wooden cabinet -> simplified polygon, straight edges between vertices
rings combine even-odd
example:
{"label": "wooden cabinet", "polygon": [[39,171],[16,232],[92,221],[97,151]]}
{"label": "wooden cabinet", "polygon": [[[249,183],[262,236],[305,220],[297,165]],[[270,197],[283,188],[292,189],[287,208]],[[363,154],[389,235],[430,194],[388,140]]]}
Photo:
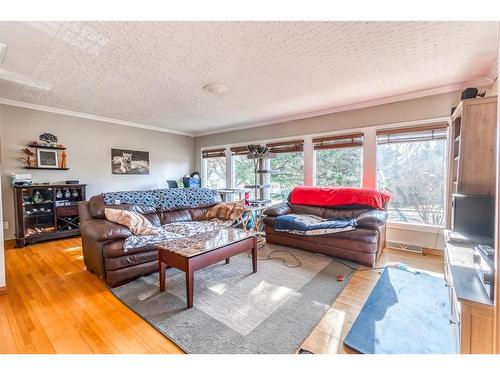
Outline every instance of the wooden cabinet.
{"label": "wooden cabinet", "polygon": [[80,234],[78,212],[77,206],[78,202],[86,200],[86,193],[85,189],[86,185],[78,184],[71,184],[69,185],[38,185],[14,187],[16,219],[16,243],[17,247],[23,247],[27,244],[52,239],[68,237]]}
{"label": "wooden cabinet", "polygon": [[[452,328],[458,352],[464,354],[494,354],[494,306],[493,302],[486,293],[481,284],[474,268],[473,253],[474,245],[456,244],[447,241],[445,249],[444,266],[446,283],[449,288]],[[444,231],[446,236],[449,231]]]}
{"label": "wooden cabinet", "polygon": [[450,162],[451,188],[451,193],[478,195],[494,195],[496,180],[495,168],[496,158],[496,145],[497,97],[492,95],[491,97],[477,98],[465,100],[459,103],[452,116],[451,163]]}

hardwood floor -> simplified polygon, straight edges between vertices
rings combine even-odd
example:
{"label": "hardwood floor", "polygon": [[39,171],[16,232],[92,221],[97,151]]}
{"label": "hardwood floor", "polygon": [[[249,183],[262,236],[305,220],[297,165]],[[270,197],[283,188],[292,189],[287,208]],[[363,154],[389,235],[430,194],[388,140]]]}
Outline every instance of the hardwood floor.
{"label": "hardwood floor", "polygon": [[[178,347],[125,306],[109,292],[103,281],[85,270],[82,257],[80,239],[74,238],[37,244],[21,249],[11,249],[6,251],[7,280],[8,286],[7,292],[0,296],[0,353],[183,353]],[[356,271],[342,293],[322,320],[301,347],[314,353],[345,353],[342,341],[371,291],[379,276],[379,270]],[[412,267],[442,274],[442,258],[434,255],[425,256],[386,249],[376,266],[380,267],[392,262],[402,262]]]}

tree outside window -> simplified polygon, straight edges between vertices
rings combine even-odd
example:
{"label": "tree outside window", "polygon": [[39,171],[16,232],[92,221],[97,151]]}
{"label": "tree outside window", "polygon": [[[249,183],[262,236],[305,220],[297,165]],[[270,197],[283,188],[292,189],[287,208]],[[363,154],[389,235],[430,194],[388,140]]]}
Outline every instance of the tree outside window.
{"label": "tree outside window", "polygon": [[[247,158],[247,155],[233,155],[232,157],[234,173],[234,187],[240,189],[245,189],[245,185],[254,185],[254,169],[253,160]],[[254,200],[254,189],[247,189],[250,194],[250,200]]]}
{"label": "tree outside window", "polygon": [[270,195],[272,201],[285,201],[292,189],[296,186],[303,185],[304,181],[304,157],[303,152],[284,152],[276,154],[275,158],[270,159],[270,167],[273,172],[270,177],[271,188]]}
{"label": "tree outside window", "polygon": [[378,144],[378,188],[392,193],[393,197],[389,205],[389,220],[398,222],[419,223],[440,226],[444,226],[445,208],[445,180],[447,163],[446,158],[446,139]]}
{"label": "tree outside window", "polygon": [[226,188],[226,157],[212,157],[203,159],[203,163],[205,164],[205,186],[208,188],[219,189]]}
{"label": "tree outside window", "polygon": [[326,149],[314,151],[315,161],[315,186],[335,186],[360,187],[362,183],[362,147],[343,147],[345,148]]}

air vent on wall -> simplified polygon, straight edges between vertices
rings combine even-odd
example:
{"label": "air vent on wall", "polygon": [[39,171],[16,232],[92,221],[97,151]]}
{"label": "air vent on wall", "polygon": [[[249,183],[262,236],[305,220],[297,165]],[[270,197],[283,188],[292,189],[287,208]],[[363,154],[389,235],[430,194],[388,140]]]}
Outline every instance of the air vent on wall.
{"label": "air vent on wall", "polygon": [[393,249],[401,250],[406,251],[417,253],[422,253],[423,248],[421,246],[408,244],[403,243],[399,242],[394,242],[388,241],[387,243],[387,247]]}

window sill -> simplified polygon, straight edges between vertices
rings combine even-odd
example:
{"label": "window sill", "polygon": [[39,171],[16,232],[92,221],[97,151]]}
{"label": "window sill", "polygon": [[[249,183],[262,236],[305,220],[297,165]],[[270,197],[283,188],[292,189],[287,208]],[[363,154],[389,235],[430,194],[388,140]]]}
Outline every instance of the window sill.
{"label": "window sill", "polygon": [[437,226],[425,224],[408,223],[396,222],[391,222],[387,221],[387,228],[394,229],[408,230],[413,231],[433,234],[440,233],[445,229],[444,226]]}

